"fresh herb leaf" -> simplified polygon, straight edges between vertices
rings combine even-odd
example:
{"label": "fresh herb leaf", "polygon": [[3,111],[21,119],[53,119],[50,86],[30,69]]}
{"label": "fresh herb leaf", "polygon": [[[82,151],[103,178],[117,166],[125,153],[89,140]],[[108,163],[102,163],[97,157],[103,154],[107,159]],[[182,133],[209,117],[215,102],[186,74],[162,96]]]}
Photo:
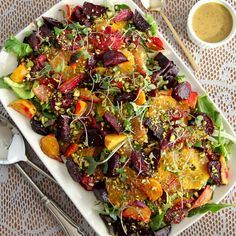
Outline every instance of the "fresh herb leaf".
{"label": "fresh herb leaf", "polygon": [[16,55],[19,59],[24,57],[31,53],[32,51],[32,49],[29,44],[24,43],[20,41],[13,35],[12,34],[8,40],[7,38],[5,45],[5,49],[8,53],[12,53]]}
{"label": "fresh herb leaf", "polygon": [[130,119],[125,119],[123,123],[124,129],[125,131],[130,132],[132,131],[132,123]]}
{"label": "fresh herb leaf", "polygon": [[151,26],[150,28],[150,32],[152,36],[156,36],[158,32],[158,27],[155,19],[152,15],[148,14],[146,14],[145,17],[147,21],[150,25]]}
{"label": "fresh herb leaf", "polygon": [[127,180],[128,176],[124,169],[122,168],[116,168],[116,172],[119,173],[119,177],[122,182],[125,182]]}
{"label": "fresh herb leaf", "polygon": [[57,27],[54,27],[54,32],[56,36],[57,36],[61,35],[64,31],[66,29],[61,29]]}
{"label": "fresh herb leaf", "polygon": [[209,99],[207,95],[205,94],[206,95],[199,96],[198,99],[197,106],[198,110],[207,114],[213,121],[215,125],[218,129],[221,129],[222,125],[222,120],[220,114],[215,108],[213,104]]}
{"label": "fresh herb leaf", "polygon": [[163,227],[163,223],[164,223],[163,221],[165,213],[165,212],[160,213],[162,214],[158,214],[151,218],[150,224],[150,228],[154,231],[156,231],[162,227]]}
{"label": "fresh herb leaf", "polygon": [[222,209],[227,207],[231,207],[235,205],[229,204],[220,204],[212,203],[208,203],[200,207],[190,210],[188,216],[189,217],[195,216],[197,214],[202,214],[206,213],[210,211],[210,212],[214,213]]}
{"label": "fresh herb leaf", "polygon": [[87,170],[88,175],[91,175],[95,173],[96,169],[96,168],[98,164],[94,159],[95,158],[91,156],[87,156],[83,158],[88,162],[88,165],[89,163]]}
{"label": "fresh herb leaf", "polygon": [[65,67],[65,63],[64,58],[57,66],[55,69],[56,74],[57,73],[62,72],[64,72]]}
{"label": "fresh herb leaf", "polygon": [[104,205],[103,203],[103,210],[98,212],[103,215],[107,215],[109,216],[115,221],[117,220],[120,213],[120,209],[107,204],[106,202]]}
{"label": "fresh herb leaf", "polygon": [[186,80],[185,75],[177,75],[175,78],[175,80],[179,83],[180,83]]}

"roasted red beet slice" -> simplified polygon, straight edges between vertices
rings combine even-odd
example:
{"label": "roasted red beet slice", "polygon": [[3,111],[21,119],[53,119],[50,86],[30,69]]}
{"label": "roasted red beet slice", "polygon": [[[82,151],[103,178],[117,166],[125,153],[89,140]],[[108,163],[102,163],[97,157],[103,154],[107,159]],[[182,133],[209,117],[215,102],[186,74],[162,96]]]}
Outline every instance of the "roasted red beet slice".
{"label": "roasted red beet slice", "polygon": [[71,120],[70,117],[66,116],[64,116],[60,115],[58,118],[57,122],[58,126],[58,136],[59,140],[63,141],[64,142],[69,141],[70,139],[70,124]]}
{"label": "roasted red beet slice", "polygon": [[88,191],[92,191],[94,185],[94,181],[95,181],[93,177],[91,176],[86,175],[84,174],[81,179],[81,180],[80,184]]}
{"label": "roasted red beet slice", "polygon": [[161,156],[161,149],[159,148],[154,148],[151,153],[152,153],[154,157],[153,158],[152,160],[154,168],[156,171],[158,168],[159,163]]}
{"label": "roasted red beet slice", "polygon": [[116,153],[109,159],[108,164],[108,169],[107,176],[110,177],[118,176],[120,174],[117,172],[117,168],[120,168],[121,163],[120,162],[120,158],[119,154]]}
{"label": "roasted red beet slice", "polygon": [[120,64],[120,63],[128,61],[127,57],[122,53],[114,50],[110,50],[106,52],[105,52],[103,56],[103,62],[105,66],[114,66]]}
{"label": "roasted red beet slice", "polygon": [[93,188],[93,190],[94,194],[99,201],[104,202],[109,202],[108,195],[106,188],[105,182],[99,182],[95,184]]}
{"label": "roasted red beet slice", "polygon": [[138,30],[146,32],[147,31],[150,29],[150,25],[149,24],[140,13],[136,10],[135,11],[133,19],[133,22],[136,27]]}
{"label": "roasted red beet slice", "polygon": [[171,230],[171,225],[167,225],[169,226],[166,226],[163,228],[159,230],[154,232],[154,236],[168,236],[170,234]]}
{"label": "roasted red beet slice", "polygon": [[214,131],[214,124],[212,120],[207,114],[202,112],[198,112],[196,116],[196,117],[200,115],[203,116],[203,122],[204,128],[207,134],[212,135]]}
{"label": "roasted red beet slice", "polygon": [[178,67],[176,65],[160,52],[159,52],[154,59],[157,61],[159,66],[160,66],[160,70],[154,73],[153,74],[152,76],[153,82],[157,81],[157,78],[161,75],[164,80],[168,81],[167,87],[169,88],[173,88],[176,84],[177,82],[175,79],[179,71]]}
{"label": "roasted red beet slice", "polygon": [[[94,128],[90,128],[92,129],[87,129],[88,141],[88,145],[91,146],[100,146],[104,145],[104,141],[103,137],[101,133],[98,129]],[[80,141],[83,143],[84,142],[86,138],[86,134],[83,134],[80,139]]]}
{"label": "roasted red beet slice", "polygon": [[50,131],[48,127],[44,127],[42,123],[40,121],[33,119],[32,118],[30,122],[32,130],[38,134],[46,136],[45,135],[51,134],[50,133]]}
{"label": "roasted red beet slice", "polygon": [[129,9],[122,9],[124,10],[119,11],[119,13],[115,16],[113,20],[115,21],[113,22],[127,21],[131,19],[132,19],[133,15],[133,12]]}
{"label": "roasted red beet slice", "polygon": [[220,185],[222,183],[221,178],[221,165],[220,161],[210,161],[208,164],[208,171],[211,178],[213,182],[213,184]]}
{"label": "roasted red beet slice", "polygon": [[123,42],[124,38],[123,34],[122,33],[117,31],[113,33],[112,32],[112,28],[109,26],[108,25],[104,31],[100,33],[92,34],[91,38],[90,39],[90,43],[96,48],[102,50],[100,51],[114,50],[118,50],[121,46]]}
{"label": "roasted red beet slice", "polygon": [[123,132],[123,128],[121,124],[117,118],[117,117],[112,114],[113,113],[107,112],[106,112],[103,117],[106,122],[118,133],[119,133]]}
{"label": "roasted red beet slice", "polygon": [[42,38],[49,38],[49,39],[53,37],[53,33],[52,32],[46,24],[43,24],[39,29],[39,33]]}
{"label": "roasted red beet slice", "polygon": [[179,224],[186,216],[187,218],[188,213],[188,209],[186,205],[187,201],[183,200],[183,204],[182,201],[181,201],[175,204],[172,208],[168,209],[165,215],[164,219],[166,223],[171,224]]}
{"label": "roasted red beet slice", "polygon": [[131,156],[131,163],[135,170],[140,174],[144,175],[148,175],[150,170],[150,167],[144,160],[142,153],[137,151],[132,151]]}
{"label": "roasted red beet slice", "polygon": [[161,140],[163,135],[164,129],[160,126],[156,124],[154,124],[154,122],[150,119],[146,119],[144,123],[144,126],[148,128],[148,130],[151,134],[153,136],[159,141]]}
{"label": "roasted red beet slice", "polygon": [[96,5],[92,3],[86,2],[84,2],[82,9],[84,14],[89,17],[98,17],[104,14],[105,12],[106,14],[107,8],[105,7],[100,5]]}
{"label": "roasted red beet slice", "polygon": [[48,17],[42,17],[44,21],[44,22],[51,30],[55,27],[59,28],[63,28],[63,23],[59,21],[56,19]]}
{"label": "roasted red beet slice", "polygon": [[123,102],[123,103],[130,102],[134,100],[136,95],[135,94],[130,92],[126,92],[126,93],[119,94],[114,97],[114,102],[115,104]]}
{"label": "roasted red beet slice", "polygon": [[92,23],[90,21],[83,12],[83,9],[81,7],[77,6],[72,10],[72,12],[70,18],[71,21],[75,22],[79,22],[79,24],[84,25],[87,27],[91,26]]}
{"label": "roasted red beet slice", "polygon": [[82,176],[82,172],[80,170],[79,166],[72,160],[68,159],[66,162],[66,166],[69,173],[73,180],[77,182],[81,182]]}
{"label": "roasted red beet slice", "polygon": [[172,94],[172,97],[176,99],[178,101],[186,100],[190,97],[191,91],[191,86],[189,82],[185,81],[186,82],[183,82],[174,87]]}
{"label": "roasted red beet slice", "polygon": [[215,161],[219,160],[219,155],[213,152],[210,152],[206,153],[206,155],[209,161]]}
{"label": "roasted red beet slice", "polygon": [[24,38],[24,43],[25,43],[29,44],[34,51],[36,51],[38,48],[39,50],[39,48],[41,44],[41,40],[36,36],[36,32],[34,32],[29,36]]}
{"label": "roasted red beet slice", "polygon": [[68,80],[63,83],[59,86],[59,90],[63,93],[65,94],[70,92],[77,87],[79,83],[80,83],[84,76],[84,74],[80,74],[74,78]]}

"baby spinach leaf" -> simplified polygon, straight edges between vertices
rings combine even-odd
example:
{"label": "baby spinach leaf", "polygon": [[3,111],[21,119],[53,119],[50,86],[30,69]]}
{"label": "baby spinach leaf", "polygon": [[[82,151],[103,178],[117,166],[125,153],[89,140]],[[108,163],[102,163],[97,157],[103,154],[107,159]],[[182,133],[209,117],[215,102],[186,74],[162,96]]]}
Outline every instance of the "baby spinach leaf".
{"label": "baby spinach leaf", "polygon": [[32,49],[29,44],[24,43],[20,41],[13,35],[12,34],[8,40],[7,38],[5,45],[5,49],[8,53],[12,53],[16,55],[18,58],[22,58],[26,56],[32,52]]}
{"label": "baby spinach leaf", "polygon": [[95,173],[96,168],[98,164],[94,159],[95,158],[91,156],[87,156],[83,158],[88,162],[88,165],[89,163],[87,170],[88,175],[91,175]]}
{"label": "baby spinach leaf", "polygon": [[220,204],[212,203],[208,203],[200,207],[190,210],[188,216],[189,217],[195,216],[197,214],[201,214],[206,213],[210,211],[210,212],[214,213],[224,208],[228,207],[232,207],[234,205],[230,204]]}
{"label": "baby spinach leaf", "polygon": [[150,225],[151,229],[154,231],[155,231],[161,228],[162,226],[163,228],[163,221],[165,213],[165,212],[160,213],[162,214],[158,214],[151,218]]}

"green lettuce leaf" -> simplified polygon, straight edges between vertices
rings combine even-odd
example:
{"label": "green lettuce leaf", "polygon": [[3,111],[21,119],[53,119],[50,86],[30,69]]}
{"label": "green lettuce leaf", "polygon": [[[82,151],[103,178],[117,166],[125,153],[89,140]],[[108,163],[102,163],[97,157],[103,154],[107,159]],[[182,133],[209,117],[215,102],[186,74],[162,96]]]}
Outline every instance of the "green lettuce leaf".
{"label": "green lettuce leaf", "polygon": [[147,21],[150,25],[151,26],[150,28],[150,32],[152,36],[157,36],[158,31],[158,27],[155,19],[152,15],[148,14],[146,14],[145,17]]}
{"label": "green lettuce leaf", "polygon": [[20,41],[13,35],[12,34],[8,40],[7,38],[5,45],[5,49],[8,53],[12,53],[16,55],[18,58],[22,58],[26,56],[32,52],[32,49],[29,44],[24,43]]}

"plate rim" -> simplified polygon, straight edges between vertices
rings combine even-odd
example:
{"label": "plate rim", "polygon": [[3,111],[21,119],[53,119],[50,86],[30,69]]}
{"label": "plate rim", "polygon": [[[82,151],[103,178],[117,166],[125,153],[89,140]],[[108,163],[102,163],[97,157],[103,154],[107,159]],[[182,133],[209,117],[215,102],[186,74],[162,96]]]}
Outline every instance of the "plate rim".
{"label": "plate rim", "polygon": [[[207,92],[200,83],[197,79],[193,72],[180,57],[177,53],[181,53],[174,49],[161,33],[158,30],[158,35],[164,42],[164,43],[173,55],[177,61],[173,61],[179,66],[177,67],[182,67],[183,72],[191,77],[189,80],[192,86],[193,82],[195,86],[202,94],[207,94],[209,99],[220,114],[222,118],[224,124],[230,132],[228,132],[236,138],[236,135],[234,130],[227,119],[224,114],[214,102]],[[30,137],[26,135],[24,136],[36,154],[54,177],[70,199],[81,214],[97,234],[104,236],[97,231],[99,230],[95,227],[96,223],[91,223],[89,215],[85,214],[77,204],[71,196],[69,192],[64,189],[61,179],[58,177],[56,172],[50,170],[50,168],[42,155],[35,146],[36,145],[40,146],[38,144],[31,145]],[[54,17],[58,14],[57,11],[66,4],[78,5],[82,5],[85,0],[65,0],[59,2],[55,4],[49,9],[34,20],[41,19],[42,16],[49,16]],[[172,226],[172,230],[170,235],[177,235],[196,222],[206,214],[202,214],[188,219],[192,219],[187,223],[180,229]],[[8,107],[2,100],[3,100],[1,91],[6,89],[2,89],[0,92],[0,99],[9,116],[11,117],[21,132],[24,133],[21,125],[20,127],[20,118],[15,113],[15,111],[11,111]],[[136,9],[143,14],[145,14],[140,7],[136,3],[131,0],[109,0],[113,3],[124,3],[130,6],[130,4],[132,9]],[[236,184],[236,178],[232,182],[225,193],[221,196],[220,196],[216,202],[218,202],[225,198],[232,189]],[[33,27],[31,22],[29,25],[25,27],[19,32],[16,35],[17,38],[22,39],[23,33]],[[87,0],[95,4],[102,4],[103,0]],[[0,54],[0,58],[7,53],[1,50]],[[234,144],[235,148],[236,151],[236,144]],[[175,232],[172,232],[174,228]],[[40,137],[42,136],[35,134]],[[178,224],[181,225],[182,223]]]}

